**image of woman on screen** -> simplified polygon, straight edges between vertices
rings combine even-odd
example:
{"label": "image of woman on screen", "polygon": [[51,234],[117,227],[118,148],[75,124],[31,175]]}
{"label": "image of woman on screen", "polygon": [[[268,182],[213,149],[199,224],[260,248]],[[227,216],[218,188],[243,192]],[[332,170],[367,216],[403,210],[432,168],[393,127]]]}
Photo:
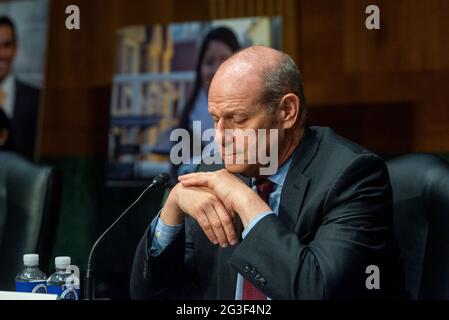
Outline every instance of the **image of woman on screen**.
{"label": "image of woman on screen", "polygon": [[[190,132],[190,136],[194,139],[199,138],[193,136],[193,121],[201,121],[201,129],[203,133],[206,129],[214,128],[214,123],[208,111],[208,91],[213,77],[221,64],[231,56],[235,52],[241,48],[236,36],[233,31],[226,27],[217,27],[209,32],[204,39],[200,50],[196,68],[196,76],[191,96],[181,113],[179,127],[185,129]],[[171,176],[175,178],[181,175],[196,171],[197,164],[192,164],[192,160],[189,164],[182,164],[178,166],[173,166]]]}

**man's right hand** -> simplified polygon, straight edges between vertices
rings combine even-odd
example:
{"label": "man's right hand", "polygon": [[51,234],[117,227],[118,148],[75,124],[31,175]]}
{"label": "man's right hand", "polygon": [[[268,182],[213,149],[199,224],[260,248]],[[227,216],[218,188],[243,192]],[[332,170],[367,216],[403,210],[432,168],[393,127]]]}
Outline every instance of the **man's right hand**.
{"label": "man's right hand", "polygon": [[185,214],[189,215],[196,220],[210,241],[215,244],[220,244],[221,247],[226,247],[237,243],[237,237],[234,223],[235,213],[227,210],[219,198],[206,187],[185,187],[178,183],[171,191],[163,208],[160,217],[165,224],[174,225],[183,223]]}

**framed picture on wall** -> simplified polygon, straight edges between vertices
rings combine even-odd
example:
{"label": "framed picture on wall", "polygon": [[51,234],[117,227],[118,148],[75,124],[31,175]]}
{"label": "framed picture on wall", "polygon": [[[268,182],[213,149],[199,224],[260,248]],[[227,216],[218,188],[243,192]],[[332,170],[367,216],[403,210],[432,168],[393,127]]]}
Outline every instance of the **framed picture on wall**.
{"label": "framed picture on wall", "polygon": [[[174,129],[183,128],[193,134],[198,134],[191,126],[192,121],[200,121],[201,125],[200,134],[207,129],[213,128],[213,122],[207,110],[207,94],[211,79],[220,64],[236,51],[251,45],[262,45],[280,49],[281,29],[281,17],[251,17],[245,18],[207,21],[203,21],[147,26],[132,26],[121,29],[117,34],[117,53],[116,68],[113,84],[111,103],[108,155],[107,185],[134,185],[145,184],[160,172],[169,172],[173,180],[179,174],[195,170],[197,163],[191,154],[192,163],[176,164],[171,160],[173,147],[176,142],[171,135]],[[209,137],[211,141],[202,141],[202,144],[212,143],[213,137]]]}
{"label": "framed picture on wall", "polygon": [[35,158],[37,140],[39,129],[39,117],[41,97],[41,92],[44,84],[47,46],[48,12],[48,0],[19,0],[15,1],[0,1],[0,150],[12,150],[31,160]]}

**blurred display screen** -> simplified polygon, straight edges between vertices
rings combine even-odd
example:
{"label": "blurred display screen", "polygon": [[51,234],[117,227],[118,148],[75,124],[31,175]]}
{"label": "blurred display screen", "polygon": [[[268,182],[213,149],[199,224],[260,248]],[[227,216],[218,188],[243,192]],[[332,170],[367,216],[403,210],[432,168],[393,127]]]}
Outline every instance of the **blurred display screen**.
{"label": "blurred display screen", "polygon": [[[183,127],[183,117],[188,120],[194,118],[202,121],[205,129],[213,125],[207,112],[207,88],[217,64],[235,51],[233,42],[234,35],[240,49],[253,45],[262,45],[280,49],[281,21],[280,17],[251,17],[245,18],[198,22],[176,23],[166,25],[142,26],[131,26],[119,30],[117,36],[117,56],[111,103],[108,155],[108,171],[107,176],[109,184],[116,184],[145,182],[162,171],[171,172],[170,151],[174,143],[170,140],[170,133],[174,128]],[[189,108],[188,113],[184,112],[185,108]]]}

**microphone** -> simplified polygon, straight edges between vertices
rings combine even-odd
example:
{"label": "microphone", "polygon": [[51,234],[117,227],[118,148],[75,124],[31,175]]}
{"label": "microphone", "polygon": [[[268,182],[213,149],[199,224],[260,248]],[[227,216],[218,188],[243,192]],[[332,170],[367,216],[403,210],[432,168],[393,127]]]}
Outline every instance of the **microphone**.
{"label": "microphone", "polygon": [[84,299],[87,300],[95,299],[95,287],[94,274],[92,266],[94,254],[97,247],[101,244],[112,229],[116,226],[118,222],[122,220],[127,214],[135,209],[146,194],[151,190],[159,190],[164,189],[167,185],[169,179],[169,175],[164,172],[159,174],[154,178],[152,182],[140,195],[107,229],[103,232],[93,245],[90,252],[88,259],[85,281],[85,289],[84,291],[85,295]]}

